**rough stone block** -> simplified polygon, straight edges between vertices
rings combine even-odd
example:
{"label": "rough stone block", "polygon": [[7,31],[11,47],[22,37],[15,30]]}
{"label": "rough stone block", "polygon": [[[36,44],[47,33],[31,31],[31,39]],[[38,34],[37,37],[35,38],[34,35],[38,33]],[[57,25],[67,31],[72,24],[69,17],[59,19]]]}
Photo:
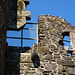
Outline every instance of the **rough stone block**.
{"label": "rough stone block", "polygon": [[62,65],[58,65],[58,66],[57,70],[58,68],[58,72],[62,72],[62,68],[63,70]]}
{"label": "rough stone block", "polygon": [[48,63],[46,64],[45,65],[45,69],[48,70],[52,70],[51,65],[52,64]]}
{"label": "rough stone block", "polygon": [[75,32],[70,32],[70,35],[71,47],[74,51],[75,49]]}
{"label": "rough stone block", "polygon": [[68,46],[64,46],[65,51],[66,50],[69,50],[69,47]]}
{"label": "rough stone block", "polygon": [[20,62],[23,63],[31,63],[32,62],[31,59],[31,54],[29,53],[21,53],[20,56],[21,57]]}
{"label": "rough stone block", "polygon": [[31,12],[29,11],[25,11],[25,14],[26,20],[30,20],[31,16]]}
{"label": "rough stone block", "polygon": [[43,71],[43,75],[50,75],[50,72],[52,71]]}
{"label": "rough stone block", "polygon": [[47,60],[51,60],[53,57],[53,55],[47,55],[47,57],[46,55],[44,59]]}
{"label": "rough stone block", "polygon": [[60,58],[60,54],[54,54],[54,58]]}
{"label": "rough stone block", "polygon": [[75,75],[75,68],[69,68],[68,74],[73,75]]}
{"label": "rough stone block", "polygon": [[71,60],[72,62],[72,60],[71,56],[64,56],[63,59],[67,60]]}
{"label": "rough stone block", "polygon": [[67,75],[66,72],[58,72],[58,75]]}
{"label": "rough stone block", "polygon": [[57,63],[51,63],[51,67],[53,71],[56,71],[57,67]]}
{"label": "rough stone block", "polygon": [[57,63],[61,65],[68,66],[73,66],[74,64],[75,63],[71,60],[57,60]]}

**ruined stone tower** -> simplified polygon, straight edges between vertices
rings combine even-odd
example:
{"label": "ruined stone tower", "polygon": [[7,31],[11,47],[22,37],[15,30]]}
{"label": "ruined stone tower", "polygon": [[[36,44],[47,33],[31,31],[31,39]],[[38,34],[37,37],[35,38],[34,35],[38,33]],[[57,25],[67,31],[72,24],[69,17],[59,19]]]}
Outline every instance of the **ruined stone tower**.
{"label": "ruined stone tower", "polygon": [[[38,46],[37,44],[33,44],[33,47],[31,48],[26,47],[22,48],[19,47],[19,48],[11,46],[8,46],[7,42],[6,44],[6,36],[7,30],[19,30],[23,29],[23,28],[26,24],[26,20],[30,20],[30,18],[31,16],[29,11],[25,11],[26,7],[29,3],[29,1],[25,0],[8,0],[10,1],[5,0],[1,0],[0,3],[0,75],[4,75],[4,71],[5,73],[5,75],[75,75],[75,42],[75,27],[73,26],[71,26],[71,24],[66,22],[66,20],[60,17],[58,17],[50,15],[40,15],[38,18]],[[69,36],[70,37],[71,49],[70,51],[68,46],[63,47],[64,44],[63,39],[65,36]],[[70,57],[68,54],[69,52],[71,55]]]}
{"label": "ruined stone tower", "polygon": [[5,65],[5,55],[7,47],[6,40],[7,30],[20,30],[22,28],[24,28],[22,27],[26,24],[26,20],[30,20],[31,15],[30,12],[31,11],[25,11],[26,7],[29,3],[29,1],[27,0],[0,0],[0,75],[4,75],[5,68],[4,70],[5,66],[4,63]]}
{"label": "ruined stone tower", "polygon": [[[40,54],[41,55],[42,55],[40,59],[41,60],[43,65],[42,64],[43,68],[47,71],[44,72],[44,74],[53,75],[73,75],[75,74],[74,69],[75,71],[75,49],[74,51],[75,47],[74,49],[75,41],[74,37],[75,35],[75,31],[74,27],[71,26],[71,24],[66,22],[66,20],[60,17],[53,16],[49,15],[40,15],[38,20],[38,24],[39,34],[38,32],[39,36],[39,44],[38,51]],[[69,51],[69,47],[65,46],[66,47],[63,47],[64,43],[63,40],[64,36],[70,36],[70,40],[72,49],[70,50]],[[71,56],[68,55],[68,53],[71,53]]]}

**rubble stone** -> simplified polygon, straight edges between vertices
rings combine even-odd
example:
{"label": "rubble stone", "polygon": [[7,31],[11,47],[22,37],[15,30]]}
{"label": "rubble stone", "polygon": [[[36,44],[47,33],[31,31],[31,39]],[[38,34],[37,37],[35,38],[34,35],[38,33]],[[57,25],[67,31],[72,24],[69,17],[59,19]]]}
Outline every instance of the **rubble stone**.
{"label": "rubble stone", "polygon": [[75,75],[75,68],[69,68],[68,74],[73,75]]}
{"label": "rubble stone", "polygon": [[[60,17],[53,16],[49,15],[40,15],[38,19],[38,36],[39,34],[38,39],[39,39],[38,41],[39,45],[35,44],[31,47],[33,48],[28,50],[32,50],[27,52],[18,51],[17,48],[11,47],[10,48],[8,47],[9,52],[10,50],[10,55],[7,59],[9,60],[7,60],[8,62],[7,62],[9,65],[9,61],[12,65],[10,66],[8,66],[8,70],[7,72],[11,75],[11,73],[23,75],[75,75],[74,71],[75,69],[75,56],[74,52],[75,52],[74,50],[69,50],[69,47],[63,47],[64,43],[63,44],[63,39],[66,34],[68,37],[70,32],[64,32],[68,30],[72,31],[71,30],[71,26],[72,28],[71,24],[66,22],[66,20]],[[71,52],[72,56],[70,56],[66,53],[70,52],[69,53]],[[12,67],[12,71],[11,72],[10,67]],[[19,67],[19,71],[18,73],[18,69]]]}

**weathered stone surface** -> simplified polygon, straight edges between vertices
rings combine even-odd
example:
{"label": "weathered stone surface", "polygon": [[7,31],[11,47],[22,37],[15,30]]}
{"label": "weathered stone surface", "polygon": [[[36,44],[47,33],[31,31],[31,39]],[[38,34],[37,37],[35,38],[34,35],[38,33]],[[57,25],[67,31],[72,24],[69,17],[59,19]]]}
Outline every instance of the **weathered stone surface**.
{"label": "weathered stone surface", "polygon": [[71,60],[72,62],[72,60],[71,56],[64,56],[63,59],[67,60]]}
{"label": "weathered stone surface", "polygon": [[68,75],[64,72],[58,72],[58,75]]}
{"label": "weathered stone surface", "polygon": [[61,65],[68,66],[73,66],[74,64],[75,63],[71,60],[57,60],[57,63]]}
{"label": "weathered stone surface", "polygon": [[26,10],[27,2],[23,0],[17,0],[19,1],[15,0],[11,0],[10,2],[9,0],[9,7],[8,12],[9,10],[8,14],[9,12],[8,21],[9,21],[8,26],[9,29],[18,29],[22,27],[26,24],[26,19],[29,20],[30,20],[31,14],[29,11],[24,11]]}
{"label": "weathered stone surface", "polygon": [[29,11],[25,11],[25,15],[27,21],[28,20],[31,18],[31,12]]}
{"label": "weathered stone surface", "polygon": [[26,54],[22,53],[20,55],[20,62],[23,63],[31,63],[32,62],[31,59],[31,54],[29,53],[24,53]]}
{"label": "weathered stone surface", "polygon": [[8,0],[0,0],[0,75],[4,75],[4,70],[5,64],[4,66],[5,62],[5,58],[6,44],[6,35],[8,22]]}
{"label": "weathered stone surface", "polygon": [[75,63],[75,57],[74,55],[73,60]]}
{"label": "weathered stone surface", "polygon": [[53,57],[53,55],[49,55],[49,54],[45,56],[44,60],[51,60]]}
{"label": "weathered stone surface", "polygon": [[50,63],[46,64],[45,65],[45,69],[48,70],[52,70],[51,65]]}
{"label": "weathered stone surface", "polygon": [[[39,46],[42,46],[47,47],[51,49],[52,50],[58,49],[60,50],[64,47],[60,46],[63,45],[63,40],[62,29],[65,29],[67,26],[65,19],[62,19],[62,18],[49,15],[40,15],[38,20],[39,26],[38,25],[39,31]],[[55,40],[55,38],[56,38],[56,39]],[[46,41],[45,42],[45,40],[46,40]],[[48,46],[46,46],[46,45],[47,45]]]}
{"label": "weathered stone surface", "polygon": [[75,75],[75,68],[69,68],[68,74],[73,75]]}
{"label": "weathered stone surface", "polygon": [[56,71],[57,65],[57,63],[51,63],[51,69],[54,71]]}
{"label": "weathered stone surface", "polygon": [[[75,56],[74,52],[75,52],[74,50],[69,50],[69,47],[63,47],[64,43],[63,44],[63,39],[65,35],[69,36],[69,31],[67,32],[65,32],[67,29],[71,31],[71,24],[66,22],[66,20],[62,18],[49,15],[40,15],[39,19],[38,20],[38,25],[39,23],[38,29],[39,39],[39,43],[38,47],[35,43],[33,46],[31,50],[32,51],[27,51],[29,49],[25,48],[27,49],[23,49],[28,52],[24,52],[23,50],[19,50],[21,49],[20,47],[18,52],[18,50],[15,46],[15,48],[11,47],[9,49],[11,50],[9,54],[9,58],[8,58],[11,64],[12,64],[14,65],[9,66],[12,67],[12,72],[10,70],[10,68],[8,69],[10,74],[13,73],[19,75],[17,74],[30,75],[70,75],[75,73],[73,72],[73,73],[70,74],[69,72],[70,72],[69,70],[68,72],[69,68],[74,68],[73,69],[73,71],[74,71],[75,63]],[[71,53],[73,55],[71,56],[67,55],[67,53]],[[31,16],[29,15],[31,13],[27,12],[29,14],[27,15],[25,16]],[[71,69],[71,73],[72,72],[72,69]],[[24,12],[23,15],[25,15]],[[14,64],[12,63],[15,63],[15,66]],[[19,61],[19,65],[18,63]],[[19,71],[18,69],[19,67]],[[18,71],[20,72],[17,72]]]}
{"label": "weathered stone surface", "polygon": [[69,50],[69,47],[68,46],[64,46],[65,51],[66,50]]}
{"label": "weathered stone surface", "polygon": [[75,32],[70,32],[70,35],[71,47],[74,51],[75,49]]}
{"label": "weathered stone surface", "polygon": [[62,65],[58,65],[58,72],[62,72],[62,69],[63,71]]}
{"label": "weathered stone surface", "polygon": [[45,71],[44,70],[43,75],[49,75],[50,73],[50,71]]}
{"label": "weathered stone surface", "polygon": [[54,54],[54,58],[60,58],[60,54]]}

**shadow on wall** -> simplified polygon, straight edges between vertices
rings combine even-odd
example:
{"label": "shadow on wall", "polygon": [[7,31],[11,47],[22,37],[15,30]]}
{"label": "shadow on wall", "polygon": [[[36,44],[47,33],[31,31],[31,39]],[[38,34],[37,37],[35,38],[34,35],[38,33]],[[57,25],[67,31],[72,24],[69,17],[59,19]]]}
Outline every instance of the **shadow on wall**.
{"label": "shadow on wall", "polygon": [[[37,68],[40,66],[40,61],[39,56],[34,53],[34,56],[33,54],[32,58],[30,58],[31,56],[31,47],[33,43],[34,45],[35,41],[36,40],[28,40],[26,39],[26,40],[22,38],[28,38],[28,39],[31,38],[37,38],[35,36],[29,35],[31,34],[29,30],[27,28],[32,28],[36,29],[36,25],[34,25],[34,26],[29,24],[24,27],[25,28],[28,30],[24,30],[23,28],[23,33],[20,32],[22,31],[8,31],[7,33],[7,37],[10,37],[8,38],[7,39],[7,43],[8,41],[6,55],[5,70],[5,75],[13,75],[17,74],[20,75],[20,69],[21,71],[20,66],[21,68],[20,63],[28,62],[31,63],[33,62],[34,67]],[[11,38],[13,37],[17,38],[15,39]],[[34,32],[33,34],[36,35],[34,33],[37,33],[34,31]],[[27,57],[27,61],[25,60]],[[27,54],[28,52],[28,56]],[[30,60],[32,59],[32,61]],[[21,55],[22,54],[24,55]],[[21,59],[22,58],[24,59]]]}
{"label": "shadow on wall", "polygon": [[[23,48],[21,48],[19,47],[18,49],[17,47],[12,47],[12,46],[9,46],[7,45],[7,51],[6,51],[6,60],[5,60],[5,75],[16,75],[17,74],[20,75],[22,70],[23,70],[24,67],[23,64],[28,64],[27,66],[25,65],[27,68],[30,67],[30,68],[34,68],[35,67],[35,68],[38,68],[40,66],[40,59],[39,58],[39,56],[36,53],[32,54],[32,58],[30,58],[31,57],[31,53],[30,52],[31,52],[31,48],[30,47],[23,47]],[[23,54],[22,56],[21,54]],[[33,63],[33,65],[31,65]],[[34,67],[33,66],[34,65]],[[30,63],[31,63],[31,64]],[[30,64],[30,65],[29,65]]]}
{"label": "shadow on wall", "polygon": [[32,58],[31,58],[34,66],[35,68],[39,68],[40,64],[40,60],[38,54],[32,54]]}
{"label": "shadow on wall", "polygon": [[5,68],[5,75],[16,75],[16,74],[20,75],[20,64],[21,60],[20,57],[21,59],[20,55],[21,53],[25,53],[25,52],[30,50],[30,47],[25,47],[21,49],[22,48],[17,49],[17,47],[13,47],[9,46],[11,47],[8,46],[7,48],[6,55]]}

